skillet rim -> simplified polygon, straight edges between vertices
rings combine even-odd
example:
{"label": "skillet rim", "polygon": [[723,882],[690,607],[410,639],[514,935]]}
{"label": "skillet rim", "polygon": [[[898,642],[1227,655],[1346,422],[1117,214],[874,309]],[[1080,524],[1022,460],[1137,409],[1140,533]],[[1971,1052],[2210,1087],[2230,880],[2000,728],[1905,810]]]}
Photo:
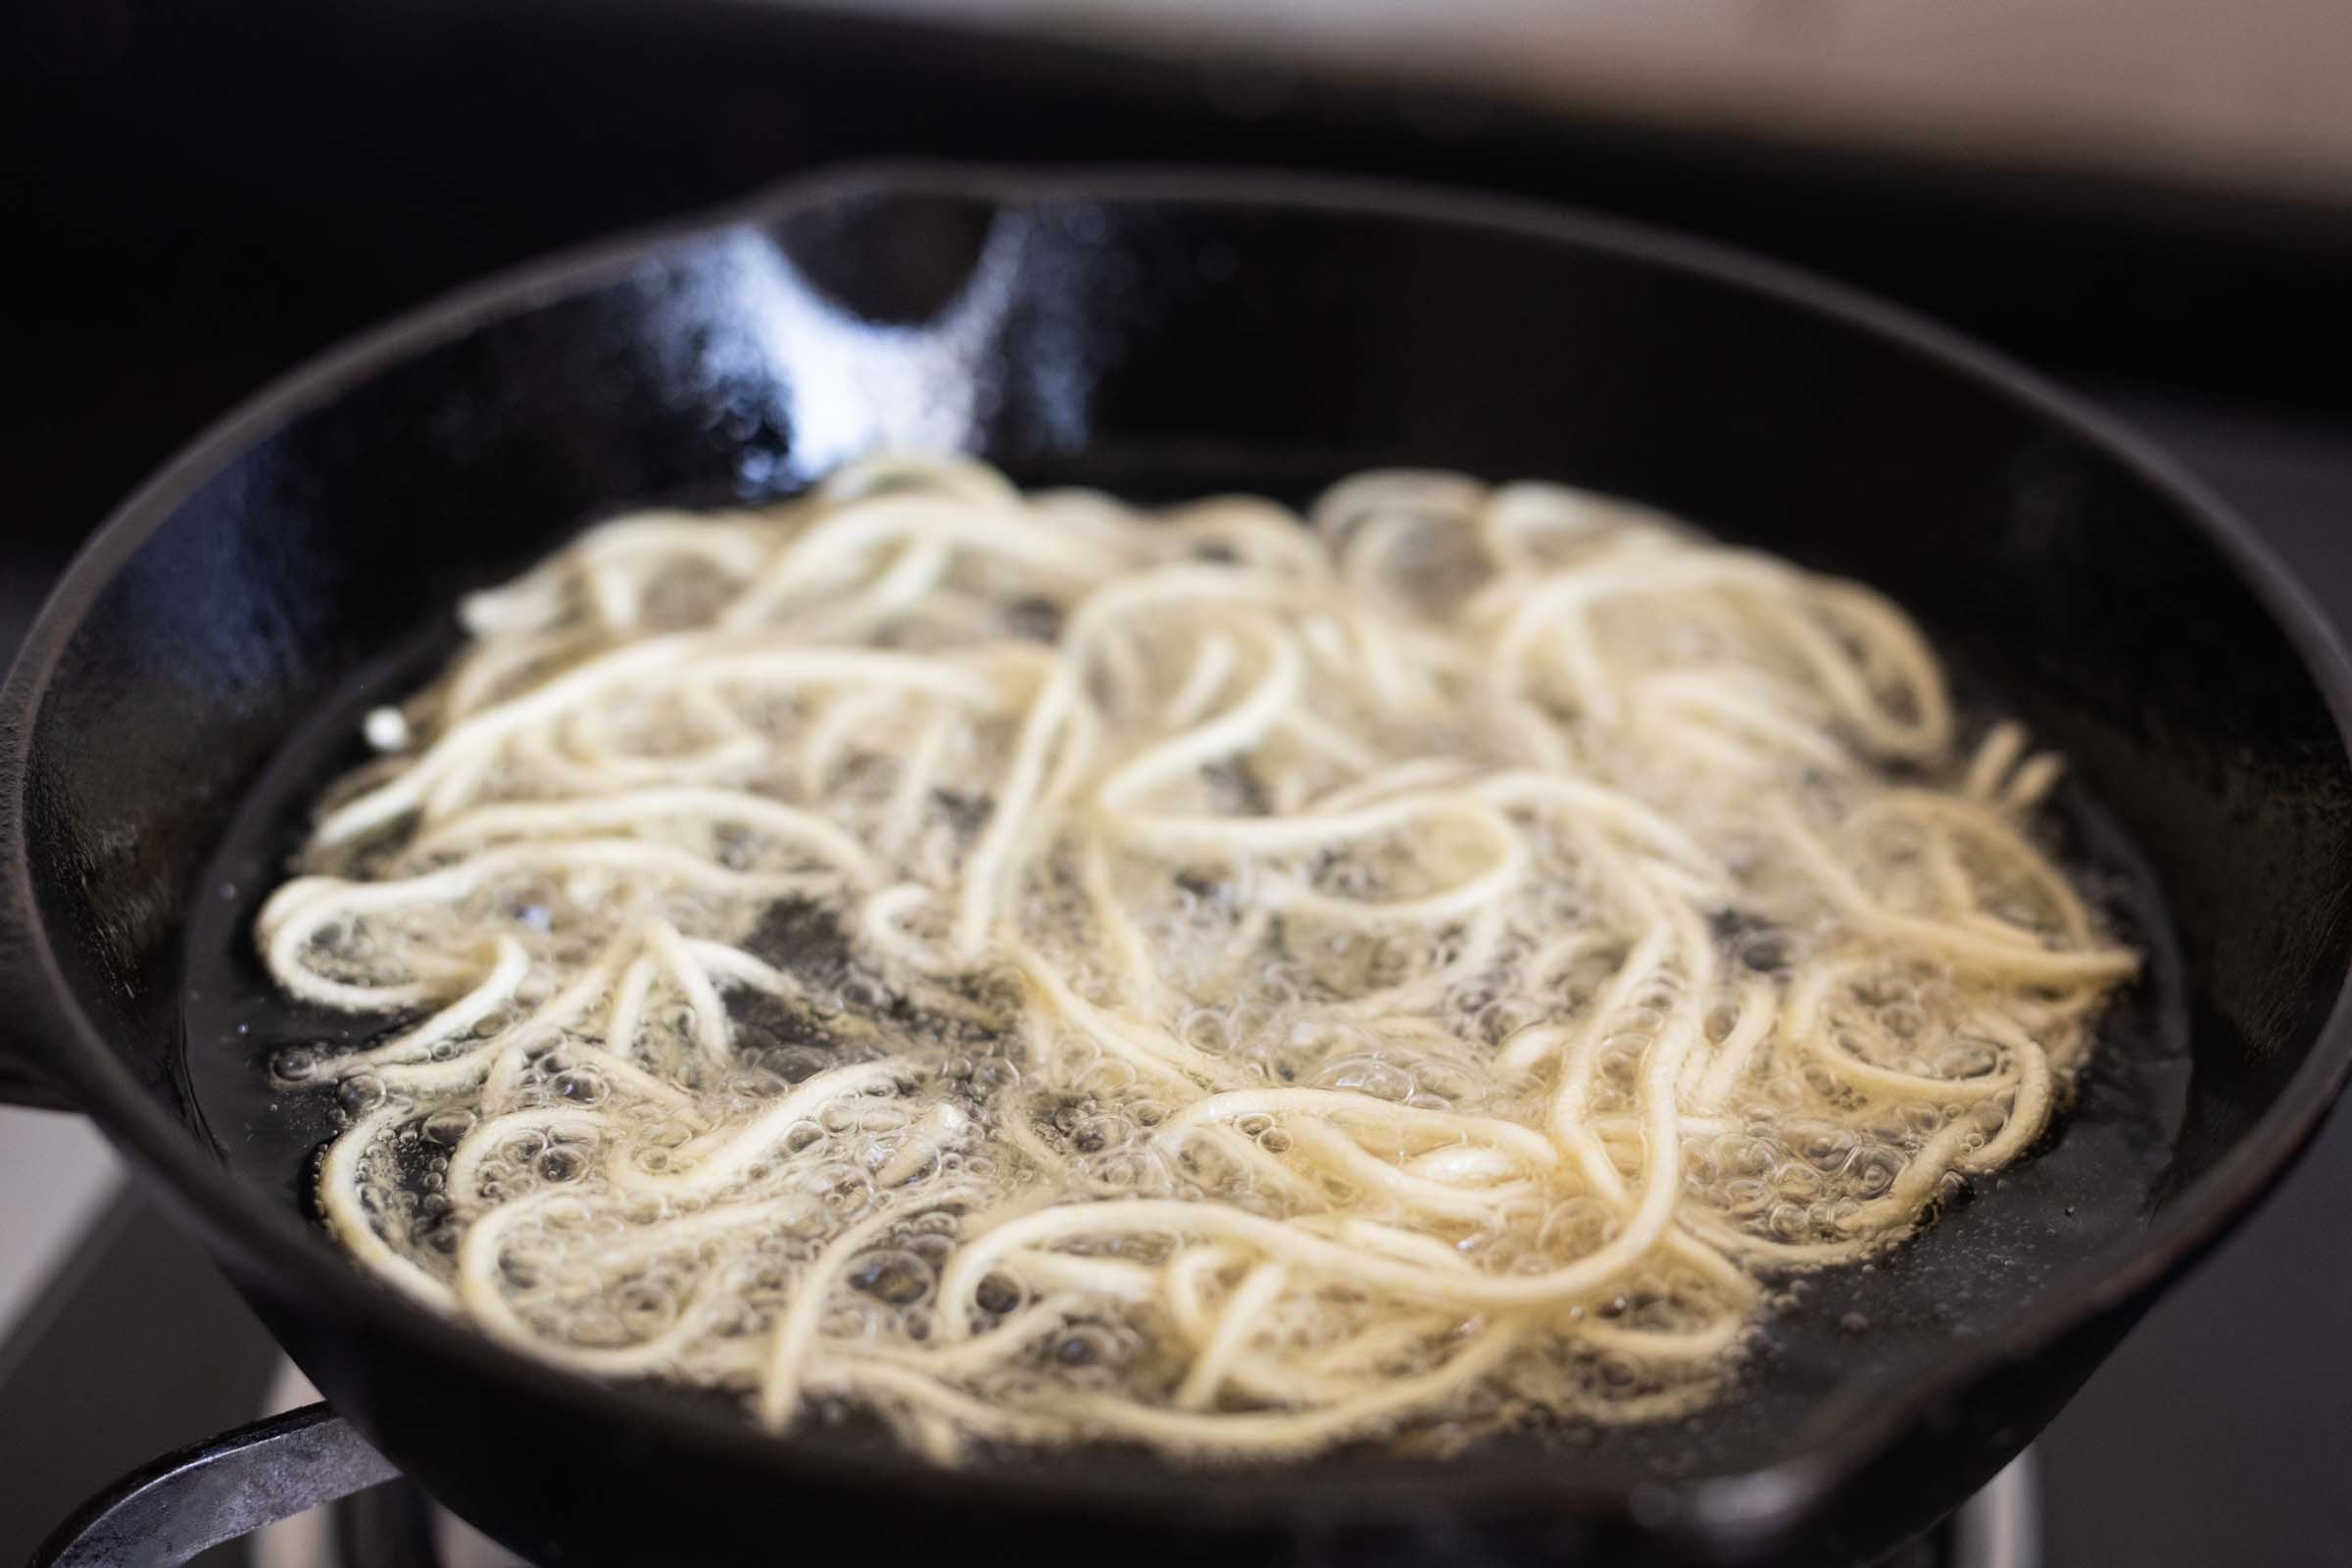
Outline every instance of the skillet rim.
{"label": "skillet rim", "polygon": [[2202,1255],[2273,1187],[2307,1146],[2352,1073],[2352,966],[2278,1100],[2138,1236],[2118,1237],[2070,1267],[2048,1298],[1988,1335],[1955,1346],[1889,1396],[1842,1386],[1806,1422],[1803,1441],[1767,1466],[1659,1490],[1612,1468],[1525,1460],[1407,1472],[1217,1469],[1104,1475],[1067,1466],[1049,1473],[944,1471],[907,1454],[852,1452],[806,1435],[772,1436],[725,1415],[551,1367],[413,1304],[355,1267],[298,1214],[239,1181],[141,1086],[93,1025],[61,972],[35,899],[24,838],[30,742],[63,651],[120,567],[212,477],[275,429],[417,353],[616,278],[659,258],[766,227],[797,212],[870,195],[943,196],[1012,209],[1052,202],[1173,203],[1371,217],[1495,231],[1698,277],[1855,328],[2031,410],[2073,438],[2104,452],[2208,540],[2287,640],[2328,708],[2352,770],[2352,670],[2334,628],[2228,504],[2143,437],[1997,351],[1868,293],[1728,245],[1572,207],[1418,181],[1214,165],[982,165],[884,159],[840,166],[771,184],[739,201],[541,258],[442,294],[296,367],[212,423],[120,504],[81,548],[45,601],[0,690],[0,893],[46,1023],[39,1067],[200,1221],[217,1250],[269,1277],[290,1276],[335,1313],[334,1331],[390,1339],[410,1354],[610,1427],[625,1421],[662,1442],[714,1451],[733,1471],[749,1464],[861,1488],[918,1483],[941,1500],[1012,1507],[1176,1508],[1225,1526],[1393,1518],[1428,1507],[1495,1520],[1549,1514],[1629,1518],[1673,1535],[1756,1545],[1801,1524],[1824,1498],[1954,1396],[2106,1314],[2147,1298]]}

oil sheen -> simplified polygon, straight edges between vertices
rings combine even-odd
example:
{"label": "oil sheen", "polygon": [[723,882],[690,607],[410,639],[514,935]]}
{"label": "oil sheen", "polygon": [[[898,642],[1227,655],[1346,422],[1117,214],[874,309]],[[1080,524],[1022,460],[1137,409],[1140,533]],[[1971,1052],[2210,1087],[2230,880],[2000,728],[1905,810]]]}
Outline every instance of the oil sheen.
{"label": "oil sheen", "polygon": [[[256,837],[300,851],[231,850],[234,961],[215,991],[276,996],[191,1016],[200,1086],[236,1071],[239,1137],[319,1152],[298,1185],[341,1245],[394,1287],[528,1353],[596,1375],[709,1389],[776,1428],[853,1409],[938,1461],[1104,1440],[1209,1463],[1367,1443],[1440,1452],[1507,1432],[1647,1430],[1721,1402],[1789,1304],[1789,1282],[1881,1271],[1889,1249],[2051,1138],[2161,934],[2126,916],[2131,878],[2068,853],[2048,805],[2063,765],[2011,723],[1955,721],[1941,666],[1902,612],[1877,596],[1604,497],[1417,471],[1357,475],[1299,514],[1245,496],[1145,510],[1088,490],[1024,492],[977,465],[898,457],[860,464],[770,510],[622,516],[463,611],[464,642],[327,733],[363,732],[375,760],[258,808]],[[2134,1160],[2165,1132],[2135,1079],[2127,1115]]]}

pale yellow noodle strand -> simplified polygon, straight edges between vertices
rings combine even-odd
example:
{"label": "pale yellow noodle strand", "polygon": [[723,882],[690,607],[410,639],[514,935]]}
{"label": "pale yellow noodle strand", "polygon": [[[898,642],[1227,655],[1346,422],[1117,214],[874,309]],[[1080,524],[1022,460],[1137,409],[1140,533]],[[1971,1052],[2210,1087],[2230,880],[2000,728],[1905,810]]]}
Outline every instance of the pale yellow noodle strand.
{"label": "pale yellow noodle strand", "polygon": [[[733,1389],[772,1427],[817,1393],[863,1401],[941,1464],[973,1443],[1132,1442],[1199,1459],[1294,1456],[1414,1424],[1446,1442],[1478,1435],[1514,1402],[1600,1423],[1670,1418],[1716,1396],[1765,1309],[1770,1270],[1838,1265],[1895,1242],[1961,1182],[2024,1156],[2057,1112],[2102,999],[2137,967],[2036,841],[2035,811],[2062,764],[2004,723],[1958,759],[1940,669],[1911,623],[1874,593],[1707,539],[1643,508],[1552,485],[1386,470],[1334,485],[1311,517],[1241,496],[1148,513],[1094,492],[1023,493],[974,462],[891,455],[845,466],[801,499],[754,513],[616,518],[461,612],[475,640],[446,679],[368,732],[388,754],[340,792],[256,929],[270,973],[306,1003],[402,1017],[377,1040],[287,1071],[377,1100],[329,1144],[317,1190],[331,1234],[394,1287],[556,1365]],[[1595,1362],[1632,1374],[1617,1393],[1583,1379]]]}

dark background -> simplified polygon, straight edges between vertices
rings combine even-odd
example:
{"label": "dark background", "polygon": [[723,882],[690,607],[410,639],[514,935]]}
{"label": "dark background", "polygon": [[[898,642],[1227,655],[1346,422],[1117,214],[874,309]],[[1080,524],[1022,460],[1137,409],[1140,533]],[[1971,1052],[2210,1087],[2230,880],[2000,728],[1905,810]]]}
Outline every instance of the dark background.
{"label": "dark background", "polygon": [[1245,162],[1383,172],[1546,196],[1702,231],[1800,262],[1923,309],[2057,373],[2325,418],[2352,415],[2342,305],[2352,272],[2352,208],[2122,180],[1757,142],[1545,115],[1418,86],[1329,79],[1299,69],[1206,55],[1154,59],[1103,49],[804,15],[774,0],[489,0],[222,5],[177,0],[16,0],[0,49],[0,164],[11,285],[0,349],[24,408],[0,434],[0,473],[19,527],[63,534],[94,522],[132,480],[226,405],[316,349],[443,287],[543,251],[727,198],[795,171],[858,156]]}
{"label": "dark background", "polygon": [[[8,644],[70,551],[130,486],[213,416],[302,358],[439,289],[540,252],[730,197],[791,172],[855,156],[1246,162],[1383,172],[1536,194],[1695,229],[1797,261],[1936,315],[2094,394],[2166,444],[2244,509],[2340,622],[2352,614],[2352,209],[2100,177],[1748,142],[1503,108],[1455,92],[1327,78],[1293,66],[1203,55],[1169,58],[804,16],[771,2],[185,5],[150,0],[21,0],[0,42],[1,378],[14,414],[0,423],[0,640]],[[2352,1188],[2352,1128],[2341,1119],[2278,1199],[2136,1333],[2042,1444],[2053,1565],[2352,1561],[2352,1497],[2335,1473],[2352,1445],[2352,1272],[2338,1194]],[[202,1261],[151,1214],[115,1220],[136,1244],[66,1280],[0,1363],[0,1557],[9,1561],[82,1492],[135,1459],[240,1417],[266,1348]]]}

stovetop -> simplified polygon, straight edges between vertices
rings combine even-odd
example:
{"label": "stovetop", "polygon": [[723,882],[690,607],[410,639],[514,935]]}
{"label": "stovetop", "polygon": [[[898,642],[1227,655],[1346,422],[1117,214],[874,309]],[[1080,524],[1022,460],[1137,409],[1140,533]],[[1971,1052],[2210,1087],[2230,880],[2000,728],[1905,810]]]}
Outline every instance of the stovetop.
{"label": "stovetop", "polygon": [[[2069,379],[2168,448],[2243,511],[2338,624],[2352,628],[2352,398],[2323,322],[2352,278],[2352,212],[2279,220],[2225,198],[2193,204],[1981,170],[1867,167],[1806,152],[1512,116],[1424,97],[1330,92],[1285,77],[1278,107],[1242,105],[1188,64],[1157,73],[1073,51],[1025,55],[995,44],[944,51],[908,37],[793,22],[786,7],[671,0],[663,31],[616,30],[613,6],[237,8],[237,25],[204,20],[212,9],[114,0],[73,11],[96,19],[37,60],[0,62],[0,154],[24,281],[0,324],[0,364],[31,406],[0,425],[0,645],[9,647],[78,539],[131,482],[259,381],[387,312],[493,267],[846,155],[875,153],[1006,158],[1209,157],[1402,172],[1557,196],[1716,233],[1842,274],[1950,319]],[[2340,1195],[2352,1191],[2352,1118],[2339,1114],[2276,1197],[2151,1312],[2034,1448],[2043,1564],[2173,1568],[2352,1561],[2352,1491],[2337,1474],[2352,1438],[2352,1263]],[[13,1324],[0,1291],[0,1562],[18,1561],[78,1499],[138,1462],[257,1415],[280,1371],[277,1350],[174,1223],[132,1192],[106,1210]],[[382,1546],[415,1520],[382,1497],[330,1523]],[[0,1113],[0,1156],[26,1145],[27,1113]],[[241,1546],[202,1560],[251,1562]]]}

